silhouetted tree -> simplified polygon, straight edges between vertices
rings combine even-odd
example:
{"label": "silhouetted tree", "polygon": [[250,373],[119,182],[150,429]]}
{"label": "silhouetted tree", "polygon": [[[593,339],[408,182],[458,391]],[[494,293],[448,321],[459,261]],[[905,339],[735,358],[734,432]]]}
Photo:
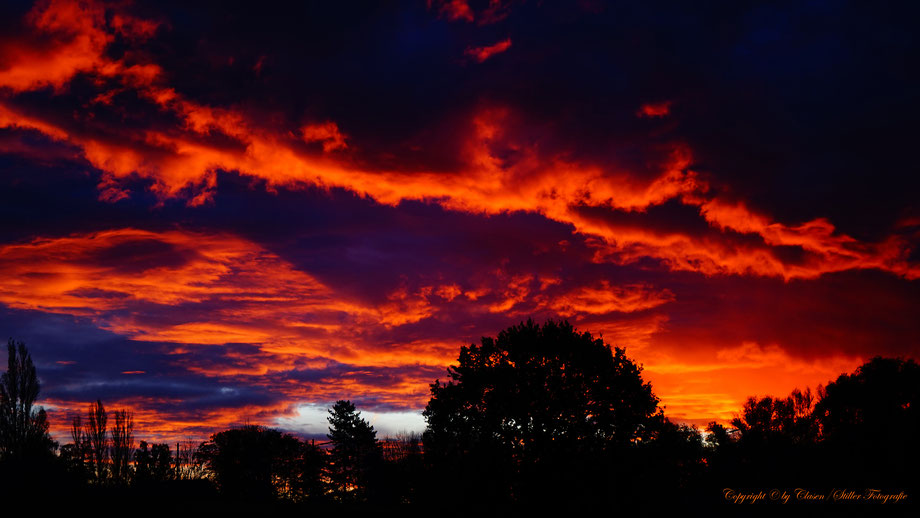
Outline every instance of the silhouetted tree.
{"label": "silhouetted tree", "polygon": [[[262,501],[279,497],[297,500],[301,498],[300,490],[310,485],[310,480],[318,478],[321,468],[305,457],[303,445],[297,438],[279,431],[259,426],[246,426],[241,428],[228,430],[212,435],[211,439],[199,447],[198,456],[206,465],[222,493],[233,498]],[[306,468],[317,472],[305,472]]]}
{"label": "silhouetted tree", "polygon": [[86,459],[88,452],[87,438],[85,434],[81,416],[77,415],[72,417],[70,432],[72,442],[61,447],[60,456],[64,463],[65,467],[75,479],[85,483],[89,479],[89,474],[86,467]]}
{"label": "silhouetted tree", "polygon": [[519,455],[538,452],[549,443],[581,447],[600,446],[610,442],[628,443],[646,436],[649,421],[656,412],[658,400],[652,393],[650,385],[641,379],[641,368],[627,358],[623,349],[617,348],[612,351],[601,339],[595,339],[588,333],[579,333],[567,322],[548,321],[542,327],[530,320],[500,332],[497,339],[483,337],[480,344],[461,348],[458,365],[449,368],[450,381],[444,385],[437,381],[431,386],[432,396],[424,413],[428,425],[425,437],[426,447],[446,442],[467,447],[480,441],[498,441]]}
{"label": "silhouetted tree", "polygon": [[652,425],[653,437],[649,440],[642,442],[636,450],[633,464],[627,474],[632,480],[621,482],[636,494],[652,498],[664,488],[671,492],[673,501],[680,497],[679,491],[690,492],[697,487],[700,478],[705,472],[703,437],[697,428],[690,425],[674,423],[662,416],[659,421]]}
{"label": "silhouetted tree", "polygon": [[772,484],[781,479],[788,485],[839,487],[916,487],[915,467],[920,460],[920,448],[915,438],[920,425],[916,403],[920,392],[920,367],[912,360],[875,357],[851,374],[843,374],[824,388],[819,387],[817,402],[810,391],[794,390],[789,397],[748,398],[739,416],[731,421],[736,430],[729,430],[715,423],[710,423],[707,458],[709,473],[715,486],[729,484],[754,487]]}
{"label": "silhouetted tree", "polygon": [[129,471],[130,463],[134,448],[133,437],[133,415],[128,411],[123,409],[114,412],[115,422],[111,432],[111,455],[112,463],[111,468],[112,480],[117,483],[125,484],[129,482],[130,475]]}
{"label": "silhouetted tree", "polygon": [[899,440],[906,436],[915,439],[920,411],[916,403],[920,394],[920,366],[913,360],[876,357],[861,366],[852,374],[843,374],[825,387],[815,409],[816,417],[821,429],[822,436],[827,440],[863,441],[874,442],[883,437],[888,441]]}
{"label": "silhouetted tree", "polygon": [[370,471],[374,469],[380,458],[380,449],[374,428],[365,420],[361,418],[354,405],[349,400],[338,400],[329,411],[329,432],[327,436],[332,443],[331,464],[329,468],[332,484],[340,499],[364,499]]}
{"label": "silhouetted tree", "polygon": [[108,473],[109,445],[107,433],[107,413],[100,399],[89,405],[85,434],[88,442],[90,473],[95,483],[104,483],[107,479]]}
{"label": "silhouetted tree", "polygon": [[706,456],[710,474],[716,480],[755,487],[766,484],[775,484],[776,480],[783,479],[786,484],[814,486],[816,480],[820,479],[820,452],[817,446],[818,430],[813,414],[815,401],[809,388],[804,391],[796,389],[787,397],[749,397],[745,402],[740,414],[731,421],[731,430],[717,423],[709,423]]}
{"label": "silhouetted tree", "polygon": [[706,449],[705,454],[708,466],[721,472],[728,470],[722,466],[731,463],[735,456],[737,445],[738,430],[727,427],[719,423],[713,421],[708,424],[706,430],[708,434],[705,439],[704,444]]}
{"label": "silhouetted tree", "polygon": [[876,357],[858,367],[853,374],[843,374],[824,388],[815,407],[814,414],[820,430],[826,465],[830,471],[828,478],[838,484],[888,484],[894,487],[914,486],[917,490],[918,481],[916,471],[920,458],[920,445],[916,439],[920,430],[920,366],[913,360]]}
{"label": "silhouetted tree", "polygon": [[87,437],[84,430],[81,415],[76,415],[72,417],[70,430],[72,442],[75,452],[79,452],[79,464],[82,466],[84,462],[87,446]]}
{"label": "silhouetted tree", "polygon": [[328,484],[325,476],[328,457],[326,452],[312,443],[303,443],[297,463],[296,480],[296,489],[302,499],[322,499],[328,491]]}
{"label": "silhouetted tree", "polygon": [[48,433],[48,423],[44,408],[32,409],[40,390],[40,383],[30,355],[24,343],[15,343],[11,338],[8,343],[8,369],[0,378],[0,460],[33,458],[37,456],[49,455],[57,446]]}
{"label": "silhouetted tree", "polygon": [[751,396],[745,403],[740,417],[733,419],[732,424],[740,434],[740,439],[747,442],[768,441],[779,444],[800,444],[813,443],[817,438],[817,428],[813,415],[814,399],[809,388],[802,392],[796,388],[787,398],[766,397],[759,399]]}
{"label": "silhouetted tree", "polygon": [[380,503],[398,504],[415,503],[419,501],[426,474],[421,441],[421,434],[401,432],[394,437],[388,437],[380,442],[382,451],[383,462],[380,466],[376,477],[373,497]]}
{"label": "silhouetted tree", "polygon": [[458,483],[468,480],[482,480],[480,487],[468,489],[489,499],[522,498],[521,491],[540,496],[557,491],[548,488],[554,484],[575,485],[573,471],[606,470],[604,456],[652,438],[654,419],[660,412],[650,386],[641,378],[641,368],[632,362],[621,348],[614,349],[587,333],[579,333],[567,322],[548,321],[541,326],[529,320],[502,331],[497,338],[483,337],[480,344],[461,348],[458,365],[448,368],[449,381],[443,384],[438,381],[431,385],[431,398],[424,412],[427,423],[424,439],[426,453],[453,465],[447,472],[460,473]]}
{"label": "silhouetted tree", "polygon": [[326,455],[324,451],[312,444],[302,442],[293,436],[286,434],[281,436],[278,455],[275,465],[276,490],[279,497],[297,502],[314,499],[322,498],[325,494],[327,488],[323,475],[325,467]]}
{"label": "silhouetted tree", "polygon": [[160,483],[170,480],[174,477],[174,471],[172,468],[172,460],[169,445],[165,444],[154,444],[150,445],[145,441],[141,441],[134,455],[135,483],[142,485],[156,483]]}

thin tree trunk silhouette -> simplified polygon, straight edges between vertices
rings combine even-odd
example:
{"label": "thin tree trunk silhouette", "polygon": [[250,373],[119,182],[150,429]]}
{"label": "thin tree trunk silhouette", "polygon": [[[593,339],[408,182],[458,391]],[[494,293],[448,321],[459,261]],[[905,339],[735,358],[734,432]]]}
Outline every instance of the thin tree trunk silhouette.
{"label": "thin tree trunk silhouette", "polygon": [[106,482],[108,470],[109,448],[107,433],[107,414],[100,399],[95,403],[91,403],[88,412],[88,421],[86,425],[86,435],[89,442],[91,471],[91,475],[96,483],[99,484]]}
{"label": "thin tree trunk silhouette", "polygon": [[112,437],[112,479],[117,483],[125,484],[129,482],[129,468],[131,457],[133,450],[133,416],[129,411],[123,409],[114,412],[115,423],[111,433]]}

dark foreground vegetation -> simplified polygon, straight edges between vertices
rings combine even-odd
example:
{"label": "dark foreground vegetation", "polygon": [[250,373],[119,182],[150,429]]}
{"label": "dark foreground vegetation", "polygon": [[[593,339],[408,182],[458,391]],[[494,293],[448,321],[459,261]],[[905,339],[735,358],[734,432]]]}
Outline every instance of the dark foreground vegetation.
{"label": "dark foreground vegetation", "polygon": [[[765,493],[755,504],[781,503],[783,491],[794,505],[912,505],[917,495],[919,366],[912,360],[877,357],[815,392],[794,390],[788,397],[749,398],[729,427],[712,422],[705,431],[668,421],[639,367],[620,350],[575,329],[566,322],[526,322],[461,350],[458,364],[448,369],[449,380],[432,384],[430,400],[424,413],[428,426],[423,436],[409,435],[382,440],[349,401],[339,401],[330,409],[328,443],[321,446],[271,428],[248,426],[218,432],[202,444],[135,444],[132,415],[126,410],[108,411],[99,400],[71,422],[71,443],[60,446],[50,438],[45,410],[33,406],[39,392],[38,378],[26,347],[10,340],[8,368],[0,384],[0,489],[11,496],[44,498],[45,505],[174,510],[181,514],[197,512],[274,510],[295,513],[311,509],[364,510],[386,506],[408,506],[403,510],[440,509],[439,514],[464,514],[473,509],[506,510],[563,505],[570,509],[665,504],[690,510],[731,507],[746,494]],[[878,495],[901,495],[882,504]]]}

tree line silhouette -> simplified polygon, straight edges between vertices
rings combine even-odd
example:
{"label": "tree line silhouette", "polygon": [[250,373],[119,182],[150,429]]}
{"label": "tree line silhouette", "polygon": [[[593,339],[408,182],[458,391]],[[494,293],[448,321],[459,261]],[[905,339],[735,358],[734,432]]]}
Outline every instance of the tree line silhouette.
{"label": "tree line silhouette", "polygon": [[339,400],[329,411],[328,443],[318,445],[276,429],[251,424],[219,432],[200,444],[135,443],[134,418],[128,409],[109,411],[97,399],[82,416],[72,416],[69,444],[60,446],[49,436],[46,412],[34,406],[41,386],[25,345],[9,340],[7,371],[0,380],[0,487],[27,493],[54,487],[75,497],[97,494],[129,498],[168,495],[168,502],[198,502],[210,505],[341,506],[454,503],[454,510],[538,505],[613,506],[665,498],[673,505],[727,505],[724,488],[809,488],[817,493],[837,488],[903,490],[911,504],[917,481],[920,368],[912,359],[876,357],[818,390],[796,390],[786,397],[750,397],[731,424],[710,423],[705,430],[669,421],[639,367],[623,351],[575,329],[567,322],[548,321],[541,325],[529,320],[460,350],[458,364],[449,368],[447,381],[435,380],[425,412],[426,432],[382,439],[349,400]]}

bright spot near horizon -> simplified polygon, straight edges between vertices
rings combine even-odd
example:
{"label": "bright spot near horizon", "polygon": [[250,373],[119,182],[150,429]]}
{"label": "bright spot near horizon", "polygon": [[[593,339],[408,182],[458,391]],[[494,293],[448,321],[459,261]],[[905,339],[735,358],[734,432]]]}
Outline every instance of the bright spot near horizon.
{"label": "bright spot near horizon", "polygon": [[[358,409],[359,415],[374,427],[377,432],[377,438],[381,439],[409,432],[422,433],[427,425],[420,411],[414,412],[408,411],[378,412]],[[330,407],[311,404],[297,406],[296,415],[292,417],[286,416],[277,418],[273,426],[292,432],[308,435],[325,435],[329,432],[328,411]]]}

